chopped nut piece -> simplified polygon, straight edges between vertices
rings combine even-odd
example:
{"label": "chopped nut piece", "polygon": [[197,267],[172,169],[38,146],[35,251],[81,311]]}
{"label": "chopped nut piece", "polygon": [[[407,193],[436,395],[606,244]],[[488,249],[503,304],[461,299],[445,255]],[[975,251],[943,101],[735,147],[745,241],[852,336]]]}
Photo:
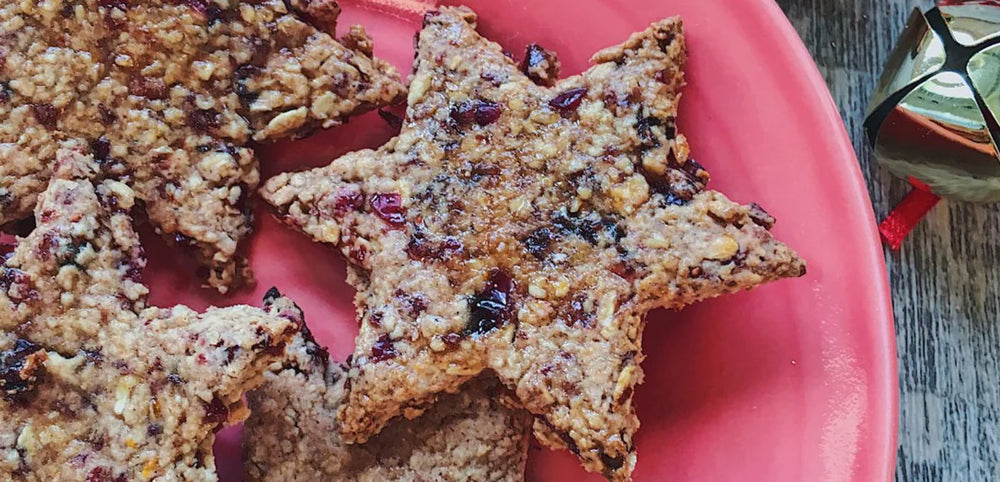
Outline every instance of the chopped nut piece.
{"label": "chopped nut piece", "polygon": [[709,253],[705,256],[709,259],[722,260],[726,260],[730,259],[738,253],[740,248],[739,244],[733,237],[726,235],[724,235],[712,242],[709,248]]}

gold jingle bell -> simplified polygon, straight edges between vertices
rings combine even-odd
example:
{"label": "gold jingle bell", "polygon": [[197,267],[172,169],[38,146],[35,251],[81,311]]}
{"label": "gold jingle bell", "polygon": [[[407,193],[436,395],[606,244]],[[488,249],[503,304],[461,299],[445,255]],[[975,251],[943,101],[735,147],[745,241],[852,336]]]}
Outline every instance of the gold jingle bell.
{"label": "gold jingle bell", "polygon": [[893,173],[938,196],[962,201],[983,202],[1000,201],[1000,97],[1000,2],[993,0],[975,1],[941,1],[937,7],[924,14],[915,10],[888,63],[872,101],[865,123],[868,139],[877,160]]}

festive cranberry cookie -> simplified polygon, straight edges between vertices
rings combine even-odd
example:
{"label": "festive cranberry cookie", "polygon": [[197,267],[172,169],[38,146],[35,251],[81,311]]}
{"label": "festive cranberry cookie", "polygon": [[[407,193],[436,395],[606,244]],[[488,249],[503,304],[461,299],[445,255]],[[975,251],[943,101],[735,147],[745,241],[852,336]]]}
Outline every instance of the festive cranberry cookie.
{"label": "festive cranberry cookie", "polygon": [[267,312],[246,306],[197,312],[185,307],[142,309],[147,289],[136,279],[144,261],[127,213],[135,196],[125,184],[108,180],[94,186],[88,178],[98,169],[97,163],[84,154],[60,151],[49,188],[41,194],[36,211],[39,227],[19,243],[0,268],[0,415],[0,473],[14,481],[216,480],[212,446],[216,433],[222,426],[241,422],[248,414],[241,395],[263,382],[262,374],[301,327],[297,313]]}
{"label": "festive cranberry cookie", "polygon": [[192,249],[207,270],[208,283],[223,293],[249,272],[236,249],[252,228],[249,196],[259,183],[258,165],[249,144],[297,136],[341,123],[350,115],[402,99],[403,87],[393,66],[372,56],[372,42],[361,27],[352,27],[339,41],[331,37],[339,10],[333,0],[241,0],[65,0],[61,1],[25,0],[0,4],[0,225],[29,216],[51,175],[57,149],[71,144],[87,145],[100,164],[101,176],[120,180],[134,189],[158,231],[177,244]]}
{"label": "festive cranberry cookie", "polygon": [[[326,350],[316,344],[306,328],[286,349],[287,359],[266,376],[264,385],[247,395],[251,414],[245,425],[244,444],[247,477],[254,481],[298,481],[307,482],[323,480],[352,481],[524,481],[530,418],[526,412],[507,408],[500,403],[504,391],[495,380],[479,379],[467,383],[460,393],[445,395],[418,420],[392,422],[378,435],[361,445],[348,445],[338,435],[336,414],[345,396],[346,366],[330,360]],[[284,297],[271,306],[290,305],[280,311],[294,312],[296,308]]]}
{"label": "festive cranberry cookie", "polygon": [[348,440],[364,441],[401,412],[413,418],[444,392],[453,391],[485,370],[492,369],[536,418],[535,433],[545,444],[574,451],[586,467],[613,480],[628,480],[635,463],[633,436],[639,424],[632,406],[633,389],[642,379],[641,336],[646,312],[658,308],[679,308],[697,301],[806,273],[804,261],[768,233],[775,220],[757,205],[742,206],[705,187],[710,175],[689,156],[689,147],[676,125],[686,50],[680,19],[658,21],[624,43],[597,53],[590,70],[547,87],[535,83],[496,45],[475,33],[476,16],[465,8],[443,8],[425,17],[402,133],[380,149],[354,152],[312,171],[279,175],[267,182],[261,192],[283,220],[322,242],[339,245],[350,261],[349,281],[358,288],[357,303],[362,323],[349,374],[350,392],[340,415],[340,430]]}

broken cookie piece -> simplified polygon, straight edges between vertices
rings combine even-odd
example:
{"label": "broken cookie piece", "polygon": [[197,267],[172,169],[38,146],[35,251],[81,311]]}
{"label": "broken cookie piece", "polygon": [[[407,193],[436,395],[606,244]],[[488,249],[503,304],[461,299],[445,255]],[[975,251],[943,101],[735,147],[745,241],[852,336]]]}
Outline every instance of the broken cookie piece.
{"label": "broken cookie piece", "polygon": [[37,207],[38,228],[21,241],[0,269],[0,437],[0,473],[15,481],[81,480],[94,481],[141,480],[216,480],[212,447],[217,430],[245,419],[248,413],[241,396],[259,384],[267,367],[278,358],[301,325],[301,320],[245,306],[196,312],[186,307],[144,308],[146,289],[137,278],[144,261],[126,211],[132,195],[129,187],[112,180],[95,185],[87,178],[97,170],[97,162],[82,153],[60,152],[55,174]]}
{"label": "broken cookie piece", "polygon": [[[437,481],[516,482],[524,480],[530,417],[526,412],[507,408],[500,403],[504,390],[495,380],[479,379],[468,383],[459,393],[445,395],[419,419],[392,421],[381,434],[360,445],[349,445],[338,436],[336,414],[346,395],[347,367],[329,359],[328,352],[314,341],[306,328],[286,349],[287,357],[265,375],[265,383],[247,396],[252,414],[245,424],[244,444],[247,478],[253,481],[400,481],[433,480]],[[299,318],[298,309],[286,299],[279,298],[269,306],[273,314],[287,313]]]}
{"label": "broken cookie piece", "polygon": [[22,239],[0,267],[0,330],[12,332],[62,353],[73,353],[79,350],[93,350],[99,348],[98,335],[111,319],[122,313],[138,314],[146,307],[147,288],[140,279],[146,260],[129,212],[135,201],[134,191],[121,182],[109,180],[94,185],[89,179],[96,175],[100,164],[84,149],[63,149],[57,153],[49,188],[41,194],[35,208],[36,227],[26,238]]}
{"label": "broken cookie piece", "polygon": [[352,115],[401,100],[405,90],[394,67],[372,56],[371,40],[361,27],[352,27],[340,42],[332,36],[339,8],[332,0],[285,1],[157,0],[116,1],[96,0],[67,0],[56,3],[39,0],[26,0],[0,5],[0,226],[29,216],[52,174],[58,148],[85,146],[99,162],[99,177],[117,180],[132,188],[157,230],[171,243],[191,251],[206,269],[208,284],[223,293],[251,275],[238,249],[252,228],[250,196],[259,183],[259,169],[250,143],[305,136],[316,129],[336,126]]}
{"label": "broken cookie piece", "polygon": [[641,339],[646,312],[660,307],[672,308],[805,273],[805,262],[768,232],[773,220],[757,206],[742,206],[706,188],[710,175],[690,157],[688,144],[676,127],[686,53],[682,21],[668,18],[595,55],[590,70],[547,87],[535,84],[498,46],[476,33],[476,14],[465,8],[444,8],[426,15],[401,134],[379,149],[354,152],[312,171],[277,175],[261,191],[283,220],[322,242],[338,245],[351,264],[348,280],[356,287],[361,326],[351,364],[348,397],[340,413],[340,429],[346,440],[365,441],[400,413],[412,417],[431,406],[440,393],[452,392],[485,370],[492,370],[536,418],[536,434],[546,445],[572,450],[587,468],[616,481],[628,480],[635,465],[634,436],[639,424],[632,403],[633,389],[643,379]]}

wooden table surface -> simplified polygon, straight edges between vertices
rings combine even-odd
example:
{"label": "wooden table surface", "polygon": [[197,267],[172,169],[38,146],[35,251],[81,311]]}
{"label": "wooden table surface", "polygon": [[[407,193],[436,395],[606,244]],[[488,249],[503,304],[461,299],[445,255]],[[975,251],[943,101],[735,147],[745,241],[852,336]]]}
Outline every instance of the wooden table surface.
{"label": "wooden table surface", "polygon": [[[901,423],[896,475],[897,481],[1000,481],[1000,285],[998,278],[1000,259],[1000,210],[994,205],[940,204],[910,238],[899,253],[886,252],[893,299],[899,355]],[[932,8],[934,0],[778,0],[812,53],[828,83],[859,154],[877,217],[883,218],[908,190],[907,186],[874,163],[863,142],[862,122],[868,102],[888,54],[913,8]]]}

